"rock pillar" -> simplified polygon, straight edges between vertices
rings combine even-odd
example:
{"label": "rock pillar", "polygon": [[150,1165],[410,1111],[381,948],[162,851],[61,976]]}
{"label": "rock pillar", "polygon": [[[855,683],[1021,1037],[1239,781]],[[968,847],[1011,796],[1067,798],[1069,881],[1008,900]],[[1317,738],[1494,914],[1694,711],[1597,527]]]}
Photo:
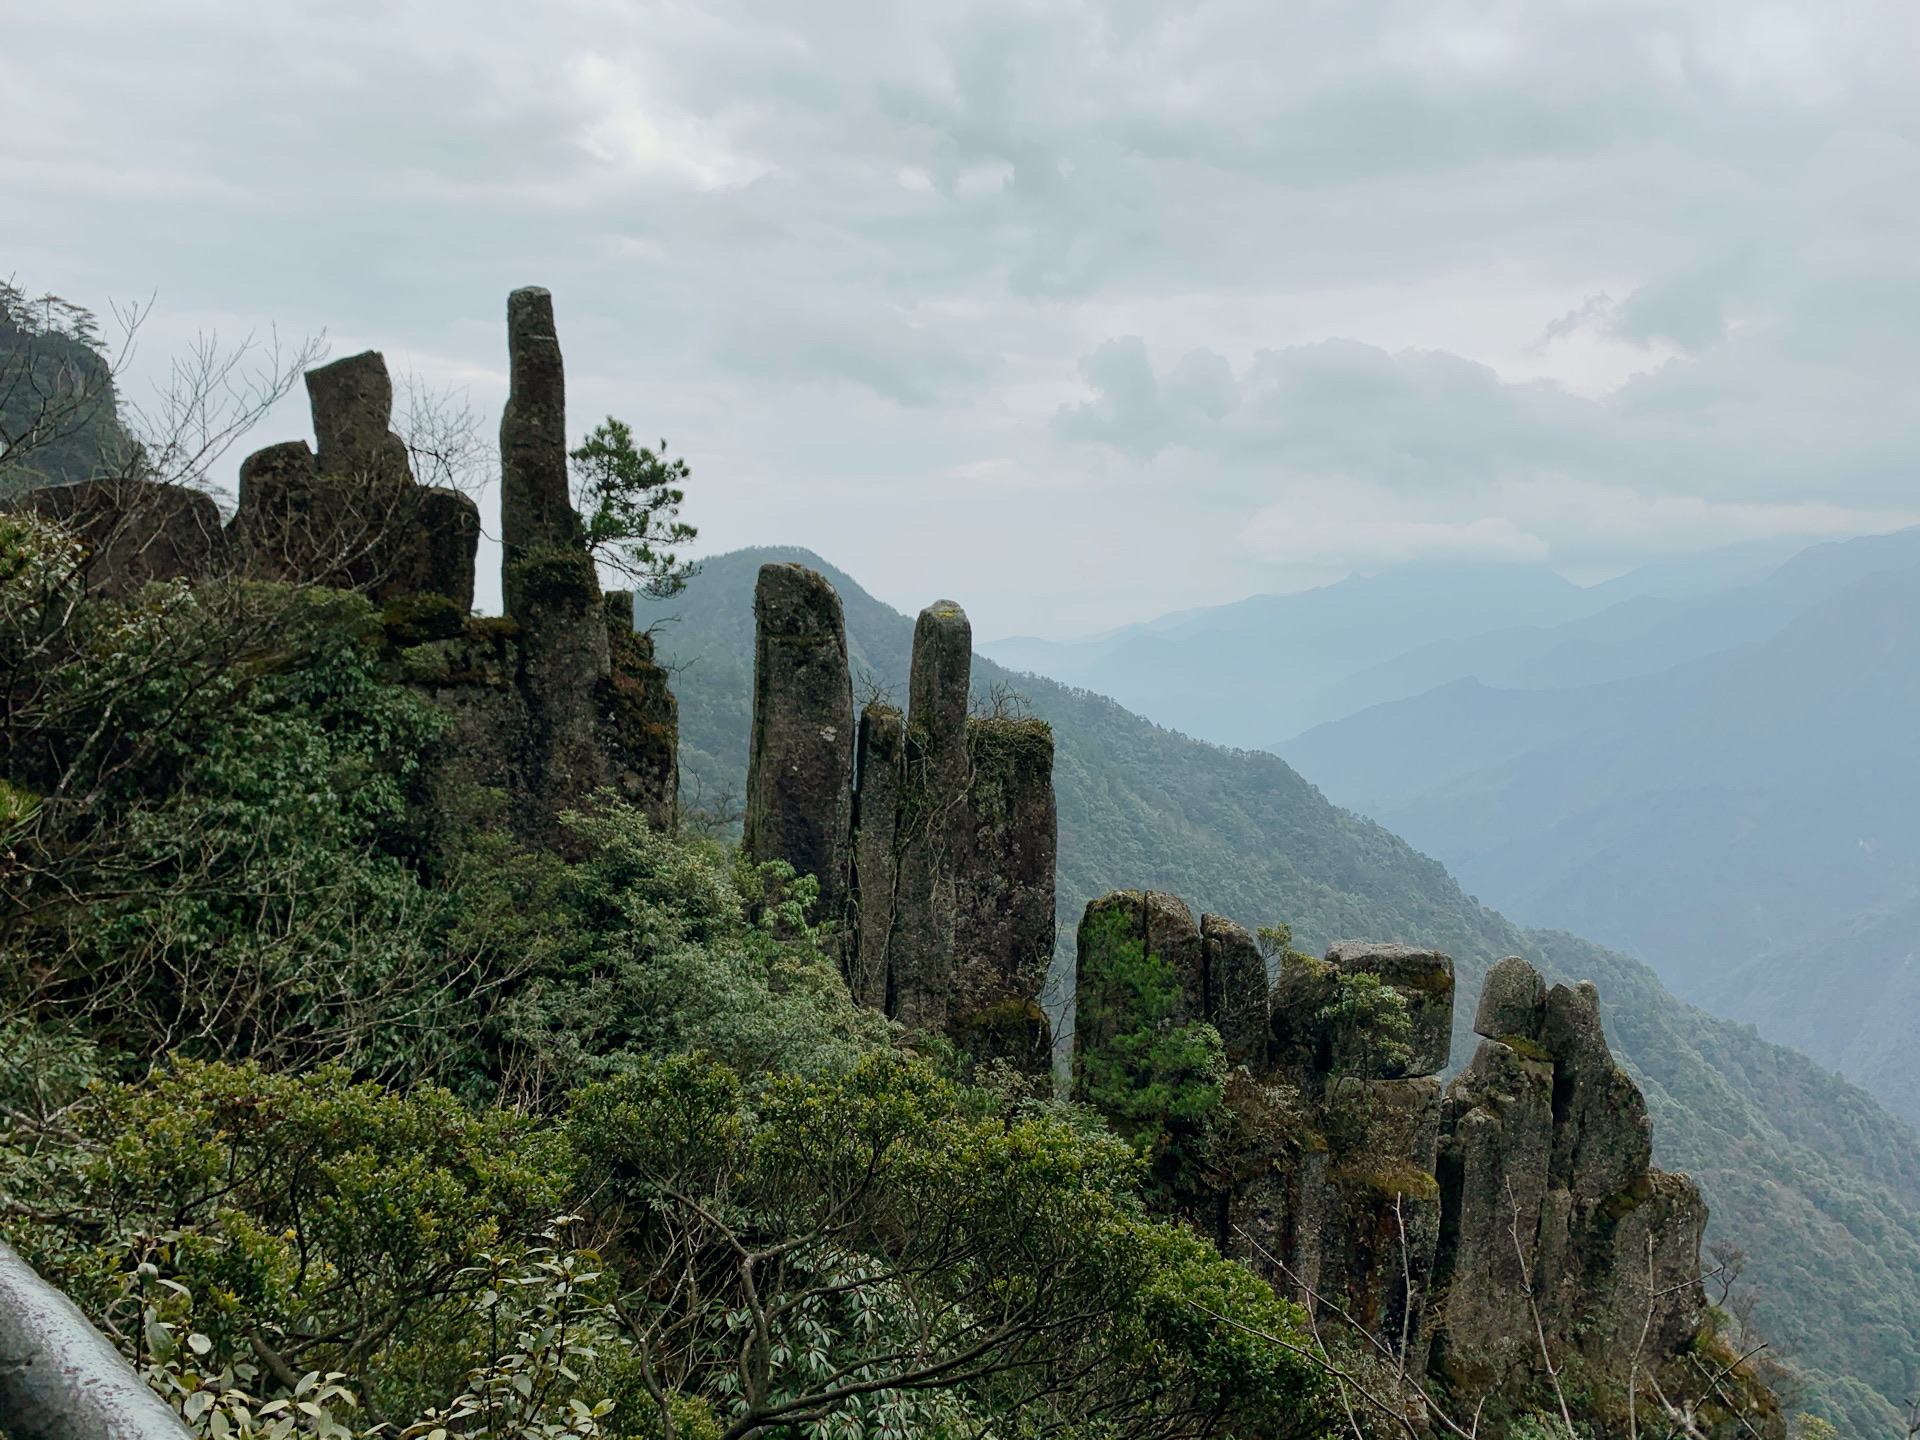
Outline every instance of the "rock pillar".
{"label": "rock pillar", "polygon": [[1447,1087],[1442,1161],[1445,1323],[1436,1340],[1434,1371],[1457,1405],[1517,1409],[1546,1403],[1538,1323],[1561,1369],[1578,1353],[1583,1381],[1598,1408],[1625,1414],[1629,1387],[1639,1387],[1691,1344],[1706,1309],[1698,1281],[1700,1244],[1707,1213],[1691,1180],[1651,1169],[1649,1124],[1643,1097],[1610,1055],[1602,1030],[1596,989],[1589,983],[1548,988],[1527,962],[1512,956],[1490,968],[1476,1014],[1475,1029],[1483,1037],[1472,1063]]}
{"label": "rock pillar", "polygon": [[966,842],[965,817],[969,772],[966,730],[971,657],[971,627],[962,609],[952,601],[938,601],[921,612],[916,623],[910,673],[896,922],[891,958],[895,1017],[911,1031],[933,1032],[946,1029],[955,967],[958,861]]}
{"label": "rock pillar", "polygon": [[480,518],[472,499],[454,490],[415,485],[405,442],[391,431],[393,388],[382,354],[370,350],[318,368],[305,375],[318,454],[301,442],[280,443],[255,453],[242,464],[235,528],[251,572],[264,577],[358,589],[381,602],[419,593],[445,595],[463,615],[472,605]]}
{"label": "rock pillar", "polygon": [[370,350],[309,371],[305,377],[317,443],[317,467],[321,473],[359,480],[384,487],[396,487],[412,483],[406,444],[390,430],[394,388],[381,353]]}
{"label": "rock pillar", "polygon": [[656,828],[671,829],[677,821],[678,772],[678,712],[666,671],[656,663],[653,637],[634,629],[633,593],[621,590],[604,596],[611,666],[610,680],[603,710],[607,749],[617,772],[617,785],[624,799],[642,809]]}
{"label": "rock pillar", "polygon": [[819,881],[820,893],[813,919],[844,924],[848,889],[854,731],[851,682],[840,598],[825,577],[797,564],[768,564],[760,570],[755,601],[756,637],[754,704],[743,841],[746,854],[756,862],[782,860]]}
{"label": "rock pillar", "polygon": [[1054,741],[1047,722],[1031,717],[987,717],[967,721],[968,785],[955,852],[955,968],[949,1002],[948,1028],[961,1052],[976,1061],[1002,1059],[1031,1076],[1045,1076],[1051,1070],[1051,1029],[1038,1000],[1054,948],[1057,818],[1052,776]]}
{"label": "rock pillar", "polygon": [[509,579],[509,610],[518,615],[512,575],[516,563],[544,550],[575,550],[580,544],[580,522],[569,500],[564,368],[549,290],[526,286],[508,296],[507,317],[510,366],[510,392],[501,423],[500,442],[502,466],[501,518],[503,551]]}
{"label": "rock pillar", "polygon": [[1269,1025],[1268,1000],[1269,984],[1265,963],[1254,937],[1236,923],[1218,916],[1202,915],[1201,931],[1206,983],[1206,1012],[1221,1036],[1229,1063],[1263,1069],[1268,1045]]}
{"label": "rock pillar", "polygon": [[529,287],[512,293],[508,301],[510,392],[501,423],[503,578],[508,611],[520,629],[520,686],[528,710],[534,747],[525,771],[531,784],[522,799],[524,831],[562,842],[557,816],[618,777],[606,744],[604,706],[612,671],[607,621],[593,561],[584,549],[579,522],[568,501],[563,365],[548,291]]}
{"label": "rock pillar", "polygon": [[900,809],[905,776],[905,718],[896,707],[877,702],[866,705],[860,718],[857,747],[858,788],[855,800],[854,881],[856,889],[853,960],[847,972],[851,992],[858,1002],[892,1015],[895,1011],[891,963],[898,886]]}

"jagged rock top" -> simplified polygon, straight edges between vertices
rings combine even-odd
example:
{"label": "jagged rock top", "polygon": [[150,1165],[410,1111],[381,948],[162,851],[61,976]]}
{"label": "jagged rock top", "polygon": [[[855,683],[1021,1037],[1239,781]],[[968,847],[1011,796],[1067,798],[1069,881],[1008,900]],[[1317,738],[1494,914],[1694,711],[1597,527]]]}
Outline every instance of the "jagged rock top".
{"label": "jagged rock top", "polygon": [[1336,942],[1326,953],[1326,961],[1346,974],[1372,974],[1404,996],[1413,1028],[1409,1040],[1410,1055],[1404,1072],[1409,1076],[1434,1075],[1446,1067],[1450,1054],[1455,982],[1452,958],[1438,951],[1404,945],[1357,941]]}
{"label": "jagged rock top", "polygon": [[1516,1037],[1531,1042],[1539,1042],[1545,1015],[1547,988],[1538,971],[1520,956],[1507,956],[1490,968],[1485,978],[1474,1021],[1474,1033],[1489,1039],[1504,1041]]}

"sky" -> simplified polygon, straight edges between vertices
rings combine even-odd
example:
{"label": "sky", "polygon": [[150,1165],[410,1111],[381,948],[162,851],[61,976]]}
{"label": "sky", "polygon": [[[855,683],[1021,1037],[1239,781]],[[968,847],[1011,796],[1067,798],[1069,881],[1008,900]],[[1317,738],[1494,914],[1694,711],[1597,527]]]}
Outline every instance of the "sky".
{"label": "sky", "polygon": [[[94,307],[152,301],[127,383],[134,397],[199,336],[325,336],[334,356],[380,348],[395,371],[465,396],[490,427],[505,393],[504,296],[518,284],[553,290],[577,433],[612,413],[692,462],[685,514],[710,552],[763,543],[808,545],[901,609],[958,598],[981,635],[1068,635],[1417,560],[1546,566],[1586,584],[1654,558],[1767,536],[1847,536],[1920,522],[1920,8],[1891,4],[1194,0],[1190,3],[627,3],[623,0],[92,0],[85,6],[0,2],[0,275]],[[287,403],[246,444],[307,434],[302,406]]]}

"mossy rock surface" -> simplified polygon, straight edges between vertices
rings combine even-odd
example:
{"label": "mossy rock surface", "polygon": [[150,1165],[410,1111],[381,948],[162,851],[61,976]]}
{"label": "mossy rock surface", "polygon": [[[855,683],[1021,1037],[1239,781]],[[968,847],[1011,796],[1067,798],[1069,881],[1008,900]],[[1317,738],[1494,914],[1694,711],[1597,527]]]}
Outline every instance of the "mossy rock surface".
{"label": "mossy rock surface", "polygon": [[468,615],[455,601],[445,596],[431,593],[413,593],[393,599],[380,611],[380,621],[390,642],[400,648],[418,646],[429,642],[456,638],[464,633]]}
{"label": "mossy rock surface", "polygon": [[582,550],[548,549],[535,552],[507,566],[504,577],[510,610],[521,614],[528,608],[575,608],[583,610],[600,606],[601,602],[596,572],[591,557]]}

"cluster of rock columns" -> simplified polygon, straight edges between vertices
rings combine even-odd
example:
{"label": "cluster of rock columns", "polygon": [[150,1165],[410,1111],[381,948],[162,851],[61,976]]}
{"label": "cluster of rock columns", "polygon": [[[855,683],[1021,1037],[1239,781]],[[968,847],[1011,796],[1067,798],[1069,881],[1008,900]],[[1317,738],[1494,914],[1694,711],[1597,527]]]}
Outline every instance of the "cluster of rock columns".
{"label": "cluster of rock columns", "polygon": [[754,861],[783,860],[820,883],[816,920],[827,921],[852,993],[918,1034],[945,1033],[972,1060],[1003,1060],[1037,1076],[1050,1065],[1050,1033],[1037,999],[1053,946],[1055,825],[1051,731],[1027,717],[970,716],[971,630],[961,606],[945,599],[925,608],[916,621],[907,712],[875,701],[854,722],[848,650],[839,599],[824,576],[797,564],[763,566],[756,590],[756,668],[744,844]]}
{"label": "cluster of rock columns", "polygon": [[647,636],[634,632],[631,595],[603,595],[569,492],[564,370],[550,293],[530,286],[508,296],[506,320],[511,387],[501,424],[504,621],[471,616],[480,518],[467,495],[415,483],[406,444],[392,429],[393,387],[384,358],[371,350],[314,369],[306,377],[317,449],[300,440],[270,445],[240,465],[238,511],[224,529],[212,498],[193,490],[133,478],[37,489],[16,502],[70,526],[91,545],[88,585],[109,595],[128,596],[152,580],[202,582],[224,576],[359,591],[381,608],[391,674],[449,711],[454,720],[431,786],[445,792],[450,811],[470,808],[455,792],[475,784],[507,795],[511,825],[526,839],[565,849],[571,842],[560,817],[608,792],[638,806],[655,825],[672,826],[677,813],[677,706]]}
{"label": "cluster of rock columns", "polygon": [[[1482,1042],[1467,1068],[1443,1088],[1453,1010],[1453,964],[1444,954],[1402,945],[1335,944],[1324,957],[1278,956],[1273,979],[1247,932],[1214,915],[1195,919],[1177,896],[1119,890],[1089,904],[1080,930],[1074,1080],[1084,1099],[1083,1069],[1135,1021],[1125,1006],[1140,991],[1137,976],[1109,960],[1117,943],[1161,960],[1181,998],[1162,1026],[1203,1020],[1217,1028],[1231,1069],[1224,1092],[1239,1150],[1215,1159],[1215,1188],[1173,1197],[1189,1220],[1334,1326],[1356,1326],[1461,1414],[1512,1415],[1545,1402],[1540,1331],[1560,1367],[1575,1363],[1596,1407],[1624,1411],[1629,1389],[1686,1354],[1707,1319],[1698,1254],[1707,1213],[1691,1180],[1653,1168],[1644,1098],[1608,1051],[1592,984],[1548,986],[1526,961],[1511,956],[1489,970],[1475,1019]],[[1400,995],[1412,1026],[1404,1047],[1383,1047],[1337,1021],[1342,979],[1367,975]]]}

